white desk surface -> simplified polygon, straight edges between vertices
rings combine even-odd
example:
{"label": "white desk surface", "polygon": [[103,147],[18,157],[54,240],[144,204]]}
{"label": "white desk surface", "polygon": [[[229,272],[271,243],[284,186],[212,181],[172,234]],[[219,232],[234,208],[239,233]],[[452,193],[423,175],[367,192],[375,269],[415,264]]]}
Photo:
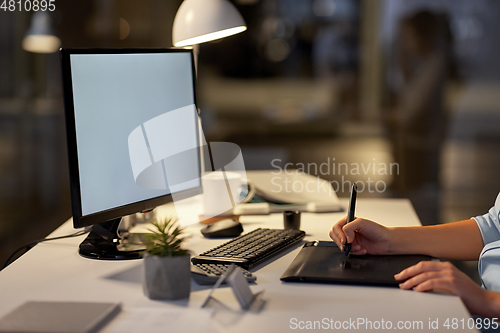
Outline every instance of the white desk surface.
{"label": "white desk surface", "polygon": [[[291,323],[302,321],[321,321],[326,318],[336,321],[356,321],[360,318],[372,321],[391,321],[393,326],[392,332],[413,330],[396,328],[398,321],[411,325],[413,321],[423,321],[423,331],[429,331],[429,320],[439,319],[439,331],[445,331],[442,325],[448,317],[466,321],[470,316],[459,298],[453,296],[400,290],[396,288],[370,287],[316,284],[284,283],[278,279],[298,253],[301,247],[296,247],[252,270],[257,277],[257,283],[250,287],[255,291],[265,289],[265,303],[261,311],[247,312],[240,310],[230,288],[224,286],[213,294],[221,303],[210,301],[208,308],[213,311],[209,324],[214,332],[274,332],[297,331]],[[192,291],[189,300],[168,302],[149,300],[142,292],[141,276],[142,260],[126,261],[101,261],[82,258],[77,254],[77,246],[85,237],[80,237],[47,242],[38,245],[0,273],[0,317],[28,300],[123,302],[124,312],[102,331],[109,332],[134,309],[153,308],[179,312],[196,322],[198,310],[211,288],[192,283]],[[373,219],[388,226],[404,226],[421,225],[409,201],[401,199],[360,199],[357,203],[357,216]],[[305,240],[329,240],[328,231],[333,223],[343,217],[346,213],[311,214],[302,214],[301,229],[307,232]],[[241,220],[246,232],[259,227],[282,228],[282,215],[274,214],[266,216],[243,216]],[[198,231],[204,226],[196,224],[187,228],[192,234],[186,245],[195,255],[227,240],[205,240]],[[71,219],[53,232],[51,236],[68,234],[74,231]],[[371,331],[360,325],[359,331]],[[342,204],[347,207],[347,199],[341,199]],[[186,322],[186,332],[190,323]]]}

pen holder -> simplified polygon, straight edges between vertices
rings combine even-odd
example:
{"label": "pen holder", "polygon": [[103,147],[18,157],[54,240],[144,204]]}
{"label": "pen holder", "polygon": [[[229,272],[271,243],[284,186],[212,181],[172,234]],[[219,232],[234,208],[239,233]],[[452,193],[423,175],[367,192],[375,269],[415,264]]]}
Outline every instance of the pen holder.
{"label": "pen holder", "polygon": [[301,212],[299,211],[285,211],[283,212],[284,222],[284,229],[287,230],[300,230]]}

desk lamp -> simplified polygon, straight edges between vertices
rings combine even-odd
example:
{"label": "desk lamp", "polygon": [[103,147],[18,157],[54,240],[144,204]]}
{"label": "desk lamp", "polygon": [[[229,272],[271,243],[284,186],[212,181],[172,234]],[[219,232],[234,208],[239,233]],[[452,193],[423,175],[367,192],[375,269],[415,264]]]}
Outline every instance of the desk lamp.
{"label": "desk lamp", "polygon": [[[197,74],[198,44],[230,36],[245,31],[247,28],[244,20],[234,5],[227,0],[184,0],[178,10],[174,19],[172,34],[172,39],[174,47],[179,47],[192,46],[195,68]],[[206,147],[200,150],[201,161],[204,161],[205,156],[211,156],[210,151],[211,149],[202,134],[200,138],[200,147]],[[201,118],[198,114],[198,121],[199,131],[203,134],[201,123]],[[205,168],[204,163],[201,163],[201,174],[205,173]],[[226,177],[225,180],[229,190],[229,184]]]}
{"label": "desk lamp", "polygon": [[54,31],[51,26],[51,19],[48,13],[43,11],[35,12],[32,17],[31,25],[23,40],[22,45],[23,49],[30,52],[39,53],[52,53],[57,51],[61,44],[60,39],[56,36]]}
{"label": "desk lamp", "polygon": [[235,7],[227,0],[185,0],[181,5],[175,16],[172,35],[173,39],[173,46],[180,47],[194,45],[222,38],[245,31],[247,28],[242,17]]}

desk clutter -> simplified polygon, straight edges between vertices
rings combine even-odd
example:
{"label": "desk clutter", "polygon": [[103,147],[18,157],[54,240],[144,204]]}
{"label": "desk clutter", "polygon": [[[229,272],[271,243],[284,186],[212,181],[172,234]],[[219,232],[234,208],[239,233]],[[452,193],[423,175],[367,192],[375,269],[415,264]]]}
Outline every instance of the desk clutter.
{"label": "desk clutter", "polygon": [[263,299],[264,290],[254,294],[250,288],[243,274],[243,270],[232,263],[226,270],[217,281],[201,306],[203,309],[209,302],[213,298],[213,294],[221,284],[226,282],[231,288],[242,309],[247,310],[251,309],[260,311],[265,301]]}
{"label": "desk clutter", "polygon": [[[380,316],[395,323],[402,318],[419,321],[423,318],[470,318],[460,299],[431,293],[417,293],[400,291],[395,288],[345,287],[341,284],[295,283],[281,282],[280,278],[301,251],[305,241],[326,240],[332,222],[344,217],[346,213],[320,214],[302,213],[301,228],[308,233],[301,242],[250,269],[256,280],[248,285],[254,295],[265,288],[265,305],[256,313],[253,308],[242,310],[241,305],[229,283],[218,288],[205,308],[200,308],[213,286],[199,284],[190,276],[191,290],[189,298],[172,301],[151,301],[142,293],[142,260],[114,261],[100,262],[75,255],[75,251],[83,236],[55,241],[45,246],[37,246],[0,273],[0,292],[3,300],[0,304],[0,317],[5,316],[24,302],[36,300],[50,301],[119,302],[123,303],[121,312],[102,329],[101,333],[154,332],[277,332],[288,330],[291,318],[302,320],[329,318],[344,320],[350,317],[355,309],[357,316],[377,321]],[[380,214],[380,219],[387,219],[390,225],[416,226],[419,222],[408,201],[399,199],[383,200],[363,200],[358,207],[360,215]],[[228,241],[229,239],[207,239],[200,234],[201,225],[192,225],[187,228],[186,248],[196,255]],[[285,218],[280,214],[269,216],[247,217],[242,220],[245,231],[244,236],[259,226],[283,231]],[[49,236],[54,237],[74,232],[70,220]],[[325,258],[325,266],[333,270],[340,268],[340,263]],[[358,270],[355,261],[353,272]],[[426,305],[413,307],[417,303]]]}

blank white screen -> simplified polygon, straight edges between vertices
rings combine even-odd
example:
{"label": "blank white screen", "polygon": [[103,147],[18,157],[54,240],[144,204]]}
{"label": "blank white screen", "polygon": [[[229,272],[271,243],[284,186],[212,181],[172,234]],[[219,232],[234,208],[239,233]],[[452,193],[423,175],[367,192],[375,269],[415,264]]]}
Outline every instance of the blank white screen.
{"label": "blank white screen", "polygon": [[[142,188],[135,183],[130,161],[127,138],[132,131],[154,117],[179,108],[194,104],[193,73],[190,53],[177,53],[125,54],[74,54],[70,55],[76,127],[77,148],[82,208],[83,216],[164,195],[170,194],[170,189],[162,190],[154,190]],[[177,128],[183,139],[193,140],[195,146],[197,142],[196,132],[197,118],[194,110],[191,123],[182,122],[182,126]],[[199,176],[199,163],[197,154],[191,154],[186,157],[184,171]],[[175,186],[175,192],[200,186],[200,181],[198,177],[181,188]],[[164,145],[177,145],[176,141],[168,141]]]}

